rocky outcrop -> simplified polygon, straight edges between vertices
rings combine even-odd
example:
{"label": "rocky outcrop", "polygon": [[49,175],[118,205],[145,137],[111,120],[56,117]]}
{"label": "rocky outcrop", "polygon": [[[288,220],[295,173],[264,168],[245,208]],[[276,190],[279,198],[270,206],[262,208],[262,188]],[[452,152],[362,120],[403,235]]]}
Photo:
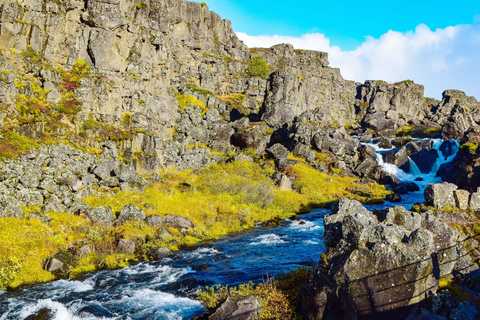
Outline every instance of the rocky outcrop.
{"label": "rocky outcrop", "polygon": [[470,128],[478,128],[480,105],[475,98],[466,96],[464,92],[456,90],[446,90],[443,94],[442,101],[424,97],[424,87],[409,80],[397,83],[389,84],[384,81],[368,81],[357,87],[357,101],[358,119],[362,121],[363,125],[374,130],[379,136],[395,136],[398,131],[410,131],[415,132],[414,127],[419,128],[419,133],[428,136],[428,131],[434,128],[439,128],[444,139],[460,139]]}
{"label": "rocky outcrop", "polygon": [[113,212],[105,213],[100,209],[94,208],[88,208],[80,202],[84,198],[95,193],[100,187],[109,190],[116,188],[124,190],[142,190],[146,181],[137,174],[133,168],[124,164],[120,164],[118,159],[112,160],[97,157],[60,143],[55,146],[43,147],[33,151],[29,155],[22,156],[15,160],[5,160],[0,170],[0,202],[4,207],[0,211],[0,216],[6,216],[22,218],[26,215],[18,207],[33,205],[41,207],[44,212],[52,211],[63,212],[68,212],[72,214],[84,214],[94,221],[100,221],[113,222]]}
{"label": "rocky outcrop", "polygon": [[330,249],[321,257],[316,275],[303,288],[299,298],[300,309],[306,319],[383,318],[400,319],[412,312],[419,303],[436,290],[439,278],[445,275],[464,272],[472,262],[465,250],[457,241],[459,235],[456,230],[447,225],[434,216],[433,212],[417,213],[408,211],[401,206],[380,211],[369,212],[359,202],[342,198],[332,209],[333,214],[325,217],[325,231],[324,240]]}

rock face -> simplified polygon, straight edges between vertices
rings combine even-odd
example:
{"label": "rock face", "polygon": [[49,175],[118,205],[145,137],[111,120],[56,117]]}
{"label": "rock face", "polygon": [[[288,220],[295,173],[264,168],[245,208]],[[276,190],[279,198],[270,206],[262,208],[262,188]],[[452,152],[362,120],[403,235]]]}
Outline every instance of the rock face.
{"label": "rock face", "polygon": [[[222,160],[218,153],[226,154],[238,147],[254,149],[260,155],[278,143],[314,164],[317,160],[311,146],[318,152],[332,154],[338,159],[334,168],[345,174],[370,179],[376,159],[357,155],[358,143],[347,135],[344,129],[357,129],[362,125],[373,130],[375,135],[393,137],[400,131],[410,127],[437,128],[446,137],[460,137],[467,130],[478,127],[480,105],[475,99],[455,90],[446,90],[441,101],[423,97],[423,86],[407,81],[391,84],[381,81],[366,81],[363,85],[343,79],[338,69],[329,67],[327,53],[295,49],[286,43],[266,49],[249,49],[237,38],[228,20],[223,20],[204,4],[182,0],[148,1],[133,0],[103,1],[97,0],[60,2],[51,0],[5,1],[0,6],[0,47],[1,51],[0,102],[6,111],[1,118],[4,123],[19,123],[19,133],[40,139],[47,133],[58,133],[34,113],[27,116],[19,116],[17,109],[26,97],[43,98],[42,104],[55,112],[73,104],[80,109],[65,119],[61,131],[77,137],[79,145],[102,148],[106,161],[97,165],[89,174],[113,188],[139,180],[131,169],[116,162],[119,155],[140,173],[151,173],[162,168],[197,169]],[[264,79],[245,76],[244,70],[254,56],[261,56],[272,70]],[[34,189],[42,185],[39,170],[32,170],[18,181],[25,188]],[[68,182],[73,191],[81,190],[86,181],[79,179]],[[417,158],[436,156],[432,150],[425,150],[418,153]],[[396,160],[403,166],[409,165],[403,155]],[[64,208],[53,198],[50,208]],[[40,196],[36,194],[29,197],[40,203]],[[32,79],[26,81],[22,74],[30,74]],[[73,77],[76,72],[81,74],[80,80]],[[424,173],[430,168],[419,168]]]}
{"label": "rock face", "polygon": [[317,273],[304,287],[299,298],[300,308],[306,319],[383,318],[400,319],[412,311],[414,306],[436,290],[439,277],[453,273],[461,273],[464,268],[472,263],[464,248],[456,242],[458,235],[456,230],[441,222],[430,212],[420,214],[407,211],[402,206],[371,213],[355,200],[341,199],[338,205],[332,208],[333,214],[325,217],[325,242],[330,248],[320,260]]}

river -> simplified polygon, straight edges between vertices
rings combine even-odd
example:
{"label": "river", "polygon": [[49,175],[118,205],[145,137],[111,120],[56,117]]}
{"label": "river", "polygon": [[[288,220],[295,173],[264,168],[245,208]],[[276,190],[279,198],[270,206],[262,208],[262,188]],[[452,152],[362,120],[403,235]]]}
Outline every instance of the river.
{"label": "river", "polygon": [[[293,270],[303,265],[315,265],[325,248],[322,240],[323,234],[323,216],[331,211],[326,209],[319,209],[301,216],[301,220],[285,220],[280,226],[268,227],[258,226],[242,233],[227,236],[219,240],[198,245],[196,250],[178,252],[173,258],[165,259],[160,262],[141,262],[120,270],[107,270],[89,274],[75,280],[64,280],[24,287],[12,292],[0,291],[0,320],[23,319],[43,308],[48,308],[56,312],[55,320],[102,319],[136,320],[141,319],[190,319],[204,312],[202,305],[194,299],[196,293],[207,285],[222,284],[234,285],[251,281],[258,283],[270,277]],[[387,206],[400,205],[410,209],[413,203],[424,201],[423,192],[428,183],[442,182],[434,175],[441,164],[452,160],[459,148],[456,142],[453,154],[444,157],[439,149],[443,141],[435,140],[434,147],[440,155],[430,174],[423,174],[416,170],[413,162],[411,172],[407,174],[395,166],[383,163],[381,155],[385,150],[373,145],[377,151],[379,163],[388,171],[405,181],[416,182],[420,187],[420,191],[402,195],[402,202],[367,206],[370,210],[375,209],[382,209]],[[80,317],[79,312],[86,307],[92,316]]]}

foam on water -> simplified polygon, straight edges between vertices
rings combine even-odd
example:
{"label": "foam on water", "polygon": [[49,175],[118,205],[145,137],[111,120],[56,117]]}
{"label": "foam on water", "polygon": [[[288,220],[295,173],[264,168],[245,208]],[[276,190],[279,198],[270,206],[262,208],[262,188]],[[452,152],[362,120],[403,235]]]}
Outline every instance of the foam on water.
{"label": "foam on water", "polygon": [[251,243],[250,245],[271,245],[283,243],[287,243],[281,237],[275,234],[264,234],[266,235],[257,236],[259,237],[255,238],[256,242]]}
{"label": "foam on water", "polygon": [[[46,308],[52,310],[55,314],[53,320],[80,320],[80,318],[73,315],[73,313],[67,309],[65,305],[59,302],[53,301],[50,299],[44,299],[37,302],[33,304],[29,304],[23,307],[18,316],[19,319],[24,319],[29,316],[36,313],[42,309]],[[8,317],[8,314],[6,318],[0,318],[1,319],[14,319]],[[92,319],[99,319],[97,318],[89,318]]]}
{"label": "foam on water", "polygon": [[166,265],[156,269],[158,274],[155,279],[151,281],[151,283],[155,283],[168,284],[176,282],[178,280],[185,275],[190,273],[194,273],[195,271],[188,267],[186,268],[173,268],[169,266]]}
{"label": "foam on water", "polygon": [[155,315],[154,319],[182,319],[182,316],[179,315],[180,311],[194,310],[202,307],[200,302],[188,298],[178,297],[172,294],[148,289],[141,289],[125,295],[115,303],[128,306],[130,310],[136,313],[136,318],[141,319],[145,319],[152,318],[152,315]]}
{"label": "foam on water", "polygon": [[60,290],[64,293],[66,292],[64,291],[79,292],[84,292],[89,291],[94,289],[95,285],[93,279],[88,279],[84,281],[64,280],[60,280],[56,282],[52,283],[49,283],[48,286],[52,287],[52,289]]}
{"label": "foam on water", "polygon": [[220,253],[217,249],[213,248],[200,248],[187,254],[189,258],[196,258],[198,259],[213,255],[220,254]]}
{"label": "foam on water", "polygon": [[320,230],[323,228],[311,221],[297,220],[298,221],[293,221],[289,224],[288,228],[291,229],[298,231],[303,231],[301,232],[310,231]]}
{"label": "foam on water", "polygon": [[319,243],[320,242],[309,240],[307,240],[303,242],[307,245],[318,245]]}

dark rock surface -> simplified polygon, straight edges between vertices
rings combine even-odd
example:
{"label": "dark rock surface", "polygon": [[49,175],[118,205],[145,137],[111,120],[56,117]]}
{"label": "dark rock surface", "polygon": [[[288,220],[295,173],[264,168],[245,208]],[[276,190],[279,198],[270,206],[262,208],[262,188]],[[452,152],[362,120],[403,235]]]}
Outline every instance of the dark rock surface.
{"label": "dark rock surface", "polygon": [[332,214],[325,217],[325,230],[324,241],[330,248],[320,260],[317,274],[303,287],[299,300],[300,308],[306,319],[316,319],[329,318],[334,319],[375,318],[403,319],[415,310],[415,305],[422,302],[429,292],[436,292],[439,277],[453,273],[467,272],[465,267],[473,263],[463,247],[456,242],[458,235],[457,231],[439,220],[430,212],[420,214],[408,211],[402,207],[397,207],[383,211],[376,211],[375,215],[368,211],[359,203],[353,200],[341,199],[337,206],[332,207]]}

